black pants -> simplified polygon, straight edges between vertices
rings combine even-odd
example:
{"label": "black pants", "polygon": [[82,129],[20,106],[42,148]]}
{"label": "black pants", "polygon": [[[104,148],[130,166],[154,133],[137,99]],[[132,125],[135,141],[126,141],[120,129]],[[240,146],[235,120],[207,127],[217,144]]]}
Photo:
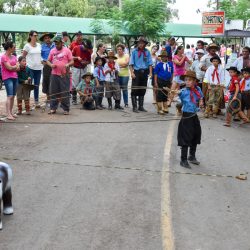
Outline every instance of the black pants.
{"label": "black pants", "polygon": [[182,146],[181,149],[181,159],[182,161],[186,161],[187,159],[188,151],[188,147],[189,149],[189,155],[195,158],[196,151],[197,145],[193,145],[189,147],[188,146]]}
{"label": "black pants", "polygon": [[[134,70],[135,77],[136,78],[132,80],[132,85],[131,96],[144,96],[146,92],[147,83],[148,79],[149,70],[147,69],[141,69],[139,70]],[[145,87],[145,89],[136,89],[138,87]],[[135,89],[133,89],[134,87]]]}

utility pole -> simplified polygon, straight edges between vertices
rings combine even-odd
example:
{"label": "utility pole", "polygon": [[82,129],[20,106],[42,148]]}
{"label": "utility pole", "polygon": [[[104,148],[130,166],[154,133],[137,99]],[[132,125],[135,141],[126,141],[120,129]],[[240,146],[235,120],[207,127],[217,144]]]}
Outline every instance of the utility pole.
{"label": "utility pole", "polygon": [[216,9],[219,10],[219,0],[216,0]]}
{"label": "utility pole", "polygon": [[122,0],[119,0],[119,10],[122,10]]}

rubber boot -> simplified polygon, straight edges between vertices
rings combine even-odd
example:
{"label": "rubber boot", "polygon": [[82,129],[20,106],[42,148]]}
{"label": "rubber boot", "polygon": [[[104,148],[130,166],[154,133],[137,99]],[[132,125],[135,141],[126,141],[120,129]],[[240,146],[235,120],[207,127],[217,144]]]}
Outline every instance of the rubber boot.
{"label": "rubber boot", "polygon": [[182,146],[181,149],[181,158],[180,165],[183,167],[191,169],[189,168],[191,168],[187,160],[188,148],[187,146]]}
{"label": "rubber boot", "polygon": [[239,116],[243,121],[242,124],[249,123],[249,120],[243,111],[239,111],[241,112],[238,112]]}
{"label": "rubber boot", "polygon": [[169,113],[168,106],[168,102],[163,102],[163,112],[165,113]]}
{"label": "rubber boot", "polygon": [[147,112],[147,110],[145,110],[143,106],[144,104],[144,96],[139,96],[139,106],[138,110],[143,112]]}
{"label": "rubber boot", "polygon": [[72,103],[73,105],[77,105],[77,92],[75,88],[73,88],[72,91]]}
{"label": "rubber boot", "polygon": [[30,101],[29,100],[25,100],[25,105],[26,115],[30,115]]}
{"label": "rubber boot", "polygon": [[162,108],[163,107],[163,103],[161,102],[157,102],[157,108],[158,114],[163,115],[164,115],[164,112]]}
{"label": "rubber boot", "polygon": [[198,162],[195,155],[196,153],[196,151],[197,145],[192,146],[190,147],[188,161],[193,164],[198,165],[200,164],[199,160]]}
{"label": "rubber boot", "polygon": [[108,109],[111,110],[112,110],[112,99],[111,98],[107,98],[108,100]]}
{"label": "rubber boot", "polygon": [[176,112],[178,116],[181,116],[182,114],[182,103],[180,102],[176,104]]}
{"label": "rubber boot", "polygon": [[133,112],[138,113],[137,105],[137,101],[136,96],[131,96],[132,104],[133,108]]}
{"label": "rubber boot", "polygon": [[120,105],[120,100],[115,100],[115,109],[118,109],[123,110],[123,109]]}
{"label": "rubber boot", "polygon": [[102,100],[98,95],[95,100],[96,105],[96,109],[100,110],[104,109],[101,107],[101,102]]}
{"label": "rubber boot", "polygon": [[18,110],[17,115],[22,115],[22,100],[17,100],[17,104]]}
{"label": "rubber boot", "polygon": [[232,117],[231,113],[227,112],[226,115],[226,119],[224,124],[223,125],[223,126],[230,127],[231,125],[231,121]]}

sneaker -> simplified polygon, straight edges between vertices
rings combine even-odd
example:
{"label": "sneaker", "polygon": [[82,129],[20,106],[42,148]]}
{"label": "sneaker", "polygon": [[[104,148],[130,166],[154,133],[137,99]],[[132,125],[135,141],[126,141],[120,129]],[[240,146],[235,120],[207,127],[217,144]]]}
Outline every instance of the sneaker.
{"label": "sneaker", "polygon": [[196,165],[200,165],[200,162],[195,158],[197,157],[189,156],[188,159],[189,162]]}
{"label": "sneaker", "polygon": [[185,168],[191,169],[191,167],[188,162],[187,160],[181,160],[180,165]]}
{"label": "sneaker", "polygon": [[72,101],[72,105],[77,105],[77,101]]}
{"label": "sneaker", "polygon": [[103,110],[103,108],[99,105],[97,105],[96,108],[98,110]]}

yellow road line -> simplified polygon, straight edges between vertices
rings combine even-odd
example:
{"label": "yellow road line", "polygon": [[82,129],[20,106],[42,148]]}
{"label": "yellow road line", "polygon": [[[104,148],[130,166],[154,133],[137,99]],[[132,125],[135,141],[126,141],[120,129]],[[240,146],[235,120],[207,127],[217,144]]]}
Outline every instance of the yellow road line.
{"label": "yellow road line", "polygon": [[176,123],[176,121],[172,121],[174,122],[171,122],[168,130],[168,134],[164,150],[164,155],[162,171],[161,184],[161,224],[162,238],[162,242],[163,250],[173,250],[175,249],[173,231],[171,218],[170,193],[169,179],[170,175],[169,171],[170,155],[172,143],[173,142],[174,130]]}

